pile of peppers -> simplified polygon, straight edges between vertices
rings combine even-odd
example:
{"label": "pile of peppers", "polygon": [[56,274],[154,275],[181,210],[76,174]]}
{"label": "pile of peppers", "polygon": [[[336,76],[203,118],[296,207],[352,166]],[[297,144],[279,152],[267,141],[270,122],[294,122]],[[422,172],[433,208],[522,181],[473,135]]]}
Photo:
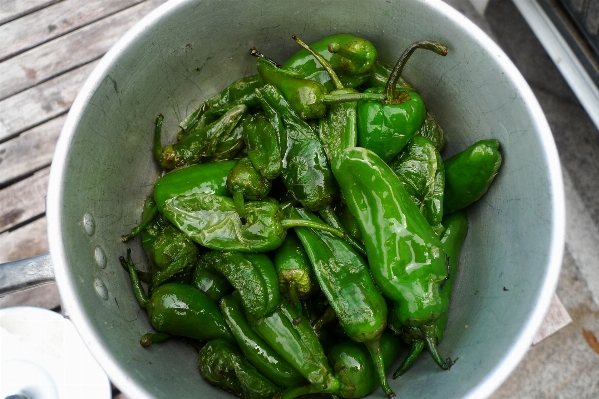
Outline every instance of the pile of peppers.
{"label": "pile of peppers", "polygon": [[425,348],[441,369],[448,370],[454,361],[438,351],[448,318],[449,300],[468,226],[466,209],[485,194],[503,162],[497,139],[481,140],[448,159],[441,157],[447,140],[437,120],[429,113],[417,91],[400,76],[407,61],[416,50],[428,50],[444,57],[449,51],[443,44],[426,40],[409,45],[392,69],[379,61],[376,48],[370,41],[350,34],[337,34],[308,45],[296,36],[291,37],[303,48],[281,65],[252,47],[250,54],[257,57],[257,74],[238,79],[217,95],[203,102],[179,126],[176,143],[162,145],[162,114],[155,121],[154,156],[164,171],[143,207],[141,223],[121,239],[126,242],[139,236],[151,267],[140,271],[133,262],[130,248],[120,261],[131,281],[134,294],[154,329],[139,339],[144,348],[174,338],[188,340],[198,351],[198,369],[205,380],[242,398],[291,398],[320,392],[342,398],[360,398],[380,387],[389,398],[394,397],[386,374],[403,350],[404,356],[393,378],[406,372]]}

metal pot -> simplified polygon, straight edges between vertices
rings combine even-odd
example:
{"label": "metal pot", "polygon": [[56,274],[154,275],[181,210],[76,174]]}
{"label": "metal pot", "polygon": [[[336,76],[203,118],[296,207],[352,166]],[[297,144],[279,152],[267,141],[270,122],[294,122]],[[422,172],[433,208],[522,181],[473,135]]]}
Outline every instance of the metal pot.
{"label": "metal pot", "polygon": [[[290,36],[297,33],[307,43],[334,33],[350,32],[370,39],[378,47],[381,60],[392,64],[408,44],[424,38],[445,42],[451,52],[444,58],[426,51],[416,52],[404,70],[404,77],[417,88],[429,109],[443,127],[448,139],[445,158],[484,138],[498,138],[505,158],[500,174],[486,196],[469,211],[470,229],[463,251],[460,271],[456,279],[446,334],[439,348],[443,354],[460,359],[449,372],[441,371],[428,356],[423,356],[405,376],[390,382],[398,397],[484,398],[490,395],[506,378],[526,352],[548,308],[560,272],[565,232],[563,187],[558,157],[548,124],[529,86],[502,50],[466,18],[442,2],[418,0],[375,1],[343,0],[308,0],[300,2],[221,0],[184,0],[167,2],[140,22],[115,45],[94,70],[71,109],[60,138],[52,166],[47,203],[51,259],[64,308],[90,350],[116,386],[131,398],[230,397],[203,381],[197,369],[197,356],[190,347],[174,341],[144,349],[138,344],[141,335],[151,330],[146,314],[138,307],[126,274],[117,261],[127,248],[118,238],[139,221],[144,198],[150,194],[159,171],[152,157],[153,118],[164,113],[167,138],[173,142],[177,124],[202,100],[214,94],[236,78],[255,73],[255,61],[247,51],[253,46],[280,62],[299,49]],[[145,267],[140,243],[133,242],[134,261]],[[379,389],[371,397],[385,397]]]}

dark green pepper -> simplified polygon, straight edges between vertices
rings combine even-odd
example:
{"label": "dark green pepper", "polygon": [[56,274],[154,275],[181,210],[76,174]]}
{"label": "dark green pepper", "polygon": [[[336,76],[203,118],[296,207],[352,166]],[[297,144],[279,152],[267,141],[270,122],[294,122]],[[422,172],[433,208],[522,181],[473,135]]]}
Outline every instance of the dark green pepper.
{"label": "dark green pepper", "polygon": [[405,189],[397,176],[381,158],[369,150],[358,147],[344,150],[336,159],[332,166],[333,170],[350,210],[359,222],[367,253],[372,276],[377,286],[385,296],[393,301],[393,307],[402,325],[418,327],[421,331],[429,351],[437,364],[446,370],[451,366],[451,359],[443,359],[439,354],[436,347],[436,321],[447,312],[449,303],[447,296],[441,289],[441,285],[447,277],[446,257],[439,239]]}
{"label": "dark green pepper", "polygon": [[450,213],[468,206],[483,196],[486,192],[493,181],[498,172],[502,162],[502,157],[499,151],[499,143],[496,139],[478,141],[462,152],[455,155],[445,161],[446,180],[444,206],[445,212]]}
{"label": "dark green pepper", "polygon": [[245,220],[245,200],[254,200],[258,201],[264,199],[268,194],[272,186],[271,181],[262,176],[256,169],[248,157],[244,157],[238,161],[236,165],[231,169],[226,182],[227,188],[233,198],[235,206],[241,218]]}
{"label": "dark green pepper", "polygon": [[128,250],[127,259],[121,256],[120,261],[128,266],[134,293],[141,307],[147,310],[151,325],[158,332],[201,340],[208,340],[220,338],[233,342],[235,340],[223,318],[217,305],[205,294],[187,284],[175,283],[167,283],[160,286],[148,297],[137,276],[137,271],[130,257],[130,250]]}
{"label": "dark green pepper", "polygon": [[406,190],[410,195],[435,232],[439,235],[443,232],[442,220],[443,216],[443,205],[445,182],[445,174],[443,161],[432,141],[420,136],[416,136],[411,139],[402,152],[388,163],[391,169],[398,175]]}
{"label": "dark green pepper", "polygon": [[[441,242],[450,262],[450,268],[447,280],[443,284],[442,290],[450,297],[451,295],[453,284],[458,269],[460,252],[468,230],[468,221],[465,212],[459,211],[449,215],[443,219],[443,223],[445,230],[441,237]],[[411,366],[425,346],[424,339],[416,327],[409,327],[403,333],[405,341],[411,345],[409,353],[403,361],[393,376],[395,378],[403,374]],[[448,314],[446,313],[436,321],[437,327],[437,341],[441,342],[445,330]]]}
{"label": "dark green pepper", "polygon": [[230,109],[214,122],[200,129],[194,130],[187,135],[180,141],[162,148],[161,139],[162,122],[163,118],[161,114],[157,117],[154,138],[154,156],[163,169],[170,170],[191,165],[199,164],[216,154],[220,142],[226,139],[237,125],[239,121],[247,111],[247,107],[244,104],[235,106]]}
{"label": "dark green pepper", "polygon": [[164,216],[195,242],[210,249],[225,251],[256,252],[267,252],[278,248],[283,242],[288,228],[310,224],[310,227],[330,231],[343,237],[343,233],[327,225],[300,220],[281,218],[280,206],[276,203],[263,201],[250,201],[245,204],[245,224],[241,219],[231,198],[205,193],[197,193],[177,196],[166,201],[164,207]]}
{"label": "dark green pepper", "polygon": [[[305,228],[296,228],[297,235],[301,240],[312,263],[319,285],[335,312],[343,329],[351,340],[364,343],[372,356],[379,382],[389,398],[395,396],[386,379],[380,343],[381,334],[386,329],[387,313],[387,304],[372,280],[368,265],[358,253],[344,240],[329,234]],[[318,217],[302,209],[296,209],[295,214],[308,220],[319,221]]]}
{"label": "dark green pepper", "polygon": [[234,291],[234,287],[229,282],[226,277],[214,269],[212,251],[207,251],[200,256],[190,282],[191,286],[197,289],[205,294],[216,303],[220,301],[222,297],[229,294]]}
{"label": "dark green pepper", "polygon": [[338,216],[340,222],[343,227],[343,230],[355,240],[363,245],[363,241],[362,234],[360,230],[359,224],[345,203],[338,203],[335,208],[335,212]]}
{"label": "dark green pepper", "polygon": [[294,231],[290,230],[281,246],[274,251],[273,260],[278,278],[280,290],[283,294],[296,308],[301,309],[300,299],[305,299],[316,290],[316,281],[310,261],[302,244]]}
{"label": "dark green pepper", "polygon": [[252,329],[245,315],[243,305],[236,295],[227,295],[220,302],[220,308],[224,318],[233,334],[237,340],[238,345],[247,360],[261,373],[271,381],[277,385],[286,388],[306,382],[302,375],[296,370],[273,349],[257,334]]}
{"label": "dark green pepper", "polygon": [[397,87],[398,82],[405,63],[416,49],[421,48],[430,50],[444,56],[448,52],[447,47],[439,43],[428,41],[421,41],[413,44],[403,53],[389,77],[385,89],[377,88],[368,89],[367,92],[380,93],[386,93],[386,99],[382,101],[365,101],[358,103],[358,145],[374,152],[386,162],[390,160],[399,153],[420,127],[426,118],[426,109],[423,101],[415,91]]}
{"label": "dark green pepper", "polygon": [[246,123],[244,130],[244,138],[247,149],[247,155],[258,172],[265,178],[271,180],[279,176],[282,168],[281,153],[278,134],[263,113],[258,113],[251,116]]}
{"label": "dark green pepper", "polygon": [[237,347],[230,342],[219,339],[209,341],[199,352],[198,367],[203,377],[212,384],[243,399],[272,399],[276,394],[280,392],[280,388],[275,385],[244,358]]}
{"label": "dark green pepper", "polygon": [[431,114],[427,112],[426,119],[416,133],[415,136],[421,136],[428,139],[432,142],[439,153],[441,153],[445,147],[446,143],[445,135],[443,130],[435,118]]}

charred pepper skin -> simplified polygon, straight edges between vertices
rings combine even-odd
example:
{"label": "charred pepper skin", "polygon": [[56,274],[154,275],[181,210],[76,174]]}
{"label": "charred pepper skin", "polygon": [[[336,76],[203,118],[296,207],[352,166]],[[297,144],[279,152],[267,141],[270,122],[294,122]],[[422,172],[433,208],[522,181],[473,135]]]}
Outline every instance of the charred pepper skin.
{"label": "charred pepper skin", "polygon": [[427,348],[439,366],[447,370],[451,364],[450,359],[442,359],[436,348],[435,341],[437,335],[435,322],[447,312],[449,303],[447,295],[441,289],[441,285],[447,277],[446,255],[438,238],[395,174],[383,160],[371,151],[357,147],[344,150],[336,159],[332,167],[350,210],[359,222],[367,253],[372,276],[378,287],[385,296],[393,301],[393,307],[402,325],[418,327],[426,338]]}

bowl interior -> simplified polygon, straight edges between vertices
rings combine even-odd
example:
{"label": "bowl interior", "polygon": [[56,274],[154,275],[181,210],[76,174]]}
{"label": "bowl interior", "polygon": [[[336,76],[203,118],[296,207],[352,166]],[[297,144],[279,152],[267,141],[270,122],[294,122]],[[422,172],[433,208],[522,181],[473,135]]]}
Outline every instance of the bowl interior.
{"label": "bowl interior", "polygon": [[[118,259],[131,245],[135,261],[144,268],[146,260],[138,241],[125,245],[118,238],[139,222],[143,200],[150,194],[159,171],[152,157],[153,121],[160,112],[164,115],[164,130],[169,142],[174,140],[177,124],[200,103],[239,77],[255,73],[255,59],[248,54],[251,46],[281,62],[300,48],[290,37],[294,33],[308,43],[332,34],[346,32],[366,37],[378,47],[381,60],[392,64],[410,43],[424,38],[444,42],[451,50],[445,58],[426,51],[415,52],[402,75],[417,89],[445,131],[449,143],[442,157],[447,158],[480,139],[497,138],[505,160],[497,179],[485,197],[469,210],[470,229],[463,249],[460,269],[456,279],[447,328],[440,350],[446,356],[460,359],[449,372],[442,372],[427,355],[421,357],[410,372],[390,382],[398,397],[486,398],[520,361],[543,317],[556,284],[563,245],[563,203],[559,163],[547,123],[528,86],[504,53],[471,23],[444,3],[412,0],[363,2],[355,0],[335,1],[306,0],[301,2],[209,0],[169,2],[141,22],[112,49],[93,73],[71,110],[58,146],[52,172],[48,202],[51,250],[64,306],[87,344],[116,385],[130,397],[230,397],[202,381],[193,349],[174,341],[144,349],[139,344],[140,335],[152,331],[145,312],[140,310]],[[385,397],[379,389],[371,397]]]}

